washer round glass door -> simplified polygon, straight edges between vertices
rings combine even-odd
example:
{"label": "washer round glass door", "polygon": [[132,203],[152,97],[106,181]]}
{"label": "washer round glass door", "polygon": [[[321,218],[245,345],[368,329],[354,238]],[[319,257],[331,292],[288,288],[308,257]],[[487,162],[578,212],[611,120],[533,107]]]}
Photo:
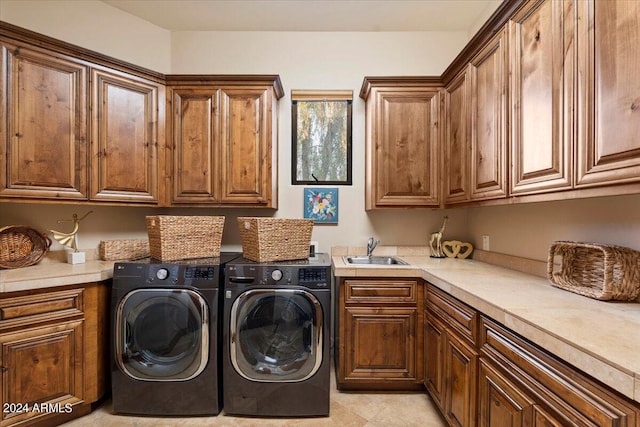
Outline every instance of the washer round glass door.
{"label": "washer round glass door", "polygon": [[116,311],[116,333],[115,358],[121,370],[132,378],[149,381],[184,381],[195,377],[205,369],[209,357],[208,306],[203,297],[195,291],[187,289],[139,289],[126,294],[119,304]]}
{"label": "washer round glass door", "polygon": [[247,291],[238,296],[232,306],[230,318],[230,352],[232,364],[237,372],[246,379],[263,382],[292,382],[303,381],[316,373],[322,361],[322,347],[323,313],[321,305],[314,295],[304,290],[284,289],[258,289]]}

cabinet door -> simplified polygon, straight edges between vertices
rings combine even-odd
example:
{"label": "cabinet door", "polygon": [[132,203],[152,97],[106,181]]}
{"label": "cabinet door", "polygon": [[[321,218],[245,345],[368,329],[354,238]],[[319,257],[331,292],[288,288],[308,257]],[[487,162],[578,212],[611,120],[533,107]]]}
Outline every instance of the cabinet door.
{"label": "cabinet door", "polygon": [[[74,405],[83,403],[83,322],[79,320],[51,325],[10,334],[5,334],[0,337],[0,343],[2,347],[2,426],[12,424],[31,417],[45,416],[49,412],[67,412],[71,409],[64,405]],[[29,411],[21,412],[18,407],[10,404],[28,404]],[[49,410],[33,410],[36,403],[41,407],[45,407]]]}
{"label": "cabinet door", "polygon": [[366,209],[390,207],[400,207],[439,206],[438,155],[438,132],[437,125],[439,114],[438,93],[436,89],[395,88],[374,88],[367,103],[367,150]]}
{"label": "cabinet door", "polygon": [[572,186],[572,165],[573,123],[572,116],[573,84],[575,67],[572,19],[564,19],[564,8],[572,3],[568,1],[532,0],[509,22],[510,52],[511,137],[512,149],[511,194],[521,194],[566,189]]}
{"label": "cabinet door", "polygon": [[486,360],[481,359],[479,366],[478,402],[479,410],[478,427],[523,427],[532,425],[534,400],[528,396],[489,364]]}
{"label": "cabinet door", "polygon": [[277,164],[271,165],[275,158],[272,152],[272,126],[276,125],[272,120],[272,94],[270,90],[259,88],[234,89],[222,88],[220,95],[221,117],[221,202],[229,204],[256,204],[269,207],[272,202],[272,187],[273,183],[272,168],[277,168]]}
{"label": "cabinet door", "polygon": [[159,97],[164,98],[164,88],[158,84],[129,76],[93,69],[92,74],[92,149],[91,172],[91,200],[100,200],[156,203],[158,199],[158,150],[159,140],[164,133],[159,128]]}
{"label": "cabinet door", "polygon": [[359,308],[345,307],[343,336],[345,351],[343,352],[345,372],[345,380],[376,380],[410,382],[418,381],[416,358],[416,339],[418,315],[416,308],[389,308],[367,307]]}
{"label": "cabinet door", "polygon": [[640,68],[640,56],[637,51],[640,38],[640,1],[605,1],[585,0],[576,2],[578,9],[579,58],[578,129],[578,186],[600,185],[604,183],[615,183],[636,182],[640,180],[640,80],[637,75]]}
{"label": "cabinet door", "polygon": [[172,89],[172,106],[171,116],[172,124],[172,142],[171,146],[172,158],[172,185],[173,189],[172,202],[177,203],[219,203],[219,179],[220,175],[219,164],[219,132],[218,93],[217,89]]}
{"label": "cabinet door", "polygon": [[481,325],[481,344],[482,357],[501,370],[514,388],[527,391],[527,399],[537,405],[533,410],[535,414],[535,422],[539,425],[570,425],[610,427],[617,426],[637,426],[640,418],[637,404],[603,387],[585,375],[489,319],[483,318]]}
{"label": "cabinet door", "polygon": [[494,37],[470,63],[469,71],[471,82],[471,133],[470,186],[471,198],[475,200],[504,197],[507,195],[506,162],[507,145],[506,80],[507,73],[506,48],[506,32],[502,31]]}
{"label": "cabinet door", "polygon": [[65,199],[87,199],[87,96],[86,92],[87,66],[61,55],[52,56],[22,47],[3,45],[1,56],[7,60],[2,62],[3,86],[1,90],[2,102],[2,119],[6,126],[5,132],[0,132],[0,196],[8,196]]}
{"label": "cabinet door", "polygon": [[444,413],[443,397],[444,389],[444,359],[445,337],[445,326],[427,311],[425,311],[424,316],[425,321],[424,328],[424,367],[425,379],[424,383],[429,393],[433,399]]}
{"label": "cabinet door", "polygon": [[445,392],[444,399],[445,415],[451,426],[464,427],[476,426],[476,382],[478,354],[470,345],[459,339],[449,331],[446,335],[444,353],[445,375]]}
{"label": "cabinet door", "polygon": [[446,118],[443,141],[444,149],[444,185],[445,203],[463,202],[468,201],[470,196],[468,175],[469,171],[469,160],[470,142],[469,109],[470,87],[469,83],[468,72],[465,71],[451,82],[444,90],[444,109]]}

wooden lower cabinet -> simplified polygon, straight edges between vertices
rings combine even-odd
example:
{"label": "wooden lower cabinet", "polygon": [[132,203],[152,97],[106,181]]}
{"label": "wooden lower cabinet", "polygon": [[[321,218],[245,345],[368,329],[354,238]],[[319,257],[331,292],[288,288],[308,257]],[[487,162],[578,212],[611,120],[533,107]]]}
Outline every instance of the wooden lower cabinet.
{"label": "wooden lower cabinet", "polygon": [[444,411],[444,382],[445,370],[444,366],[445,328],[444,324],[431,315],[425,310],[424,315],[425,322],[424,327],[424,384],[432,398],[442,411]]}
{"label": "wooden lower cabinet", "polygon": [[338,303],[336,336],[337,344],[336,365],[337,383],[338,389],[365,390],[421,390],[423,381],[422,374],[422,312],[418,308],[423,286],[417,280],[395,279],[344,279],[339,281],[340,285]]}
{"label": "wooden lower cabinet", "polygon": [[[473,340],[468,337],[476,337],[475,330],[477,313],[433,287],[427,286],[424,332],[425,354],[424,358],[425,386],[440,409],[448,423],[452,426],[462,427],[475,426],[476,416],[476,384],[478,360],[478,354]],[[459,332],[453,325],[462,330],[467,330],[466,334]]]}
{"label": "wooden lower cabinet", "polygon": [[427,284],[425,297],[424,328],[424,385],[450,426],[507,427],[615,426],[622,427],[640,427],[640,405],[602,385],[584,373],[576,369],[432,285]]}
{"label": "wooden lower cabinet", "polygon": [[484,360],[480,360],[478,399],[480,403],[478,425],[482,427],[489,426],[514,427],[528,426],[541,427],[563,427],[563,423],[554,418],[521,389]]}
{"label": "wooden lower cabinet", "polygon": [[509,426],[636,426],[640,425],[640,406],[606,388],[589,377],[516,335],[490,319],[482,318],[480,333],[481,358],[478,400],[480,416],[478,426]]}
{"label": "wooden lower cabinet", "polygon": [[444,361],[445,365],[445,407],[445,416],[452,426],[463,427],[475,426],[475,397],[478,354],[471,345],[451,334],[447,333],[445,341]]}
{"label": "wooden lower cabinet", "polygon": [[76,405],[82,405],[84,396],[83,383],[83,320],[57,323],[51,325],[1,336],[3,384],[2,403],[3,412],[1,425],[10,425],[28,418],[42,417],[46,413],[70,414]]}
{"label": "wooden lower cabinet", "polygon": [[21,425],[56,425],[91,412],[91,405],[105,395],[108,385],[106,380],[108,373],[107,343],[108,331],[108,286],[103,283],[93,283],[75,287],[15,293],[5,293],[0,296],[0,347],[2,386],[0,402],[2,406],[0,426]]}

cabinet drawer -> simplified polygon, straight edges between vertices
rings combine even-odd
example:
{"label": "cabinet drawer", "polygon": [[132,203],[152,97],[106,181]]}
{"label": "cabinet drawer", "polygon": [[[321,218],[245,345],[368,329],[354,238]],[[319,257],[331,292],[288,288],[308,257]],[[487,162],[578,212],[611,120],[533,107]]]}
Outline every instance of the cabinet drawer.
{"label": "cabinet drawer", "polygon": [[555,419],[559,420],[561,425],[636,426],[640,420],[640,410],[636,404],[612,391],[589,377],[494,322],[483,317],[480,324],[481,357],[491,360],[514,384],[528,395],[534,397],[535,402]]}
{"label": "cabinet drawer", "polygon": [[345,280],[345,303],[408,303],[417,304],[418,299],[417,290],[417,281],[413,280]]}
{"label": "cabinet drawer", "polygon": [[427,309],[438,316],[450,327],[463,337],[466,338],[474,345],[477,341],[477,334],[478,314],[476,311],[432,285],[428,285],[425,303]]}
{"label": "cabinet drawer", "polygon": [[0,300],[0,330],[25,325],[30,325],[36,322],[42,322],[83,315],[83,288],[60,291],[48,292],[32,295],[6,298]]}

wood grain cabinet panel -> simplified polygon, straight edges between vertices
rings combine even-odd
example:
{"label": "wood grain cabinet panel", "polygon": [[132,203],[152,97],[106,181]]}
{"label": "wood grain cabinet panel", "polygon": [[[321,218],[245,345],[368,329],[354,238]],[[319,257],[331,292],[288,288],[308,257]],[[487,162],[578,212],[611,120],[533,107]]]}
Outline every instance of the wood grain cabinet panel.
{"label": "wood grain cabinet panel", "polygon": [[476,410],[478,355],[475,343],[478,313],[432,285],[428,284],[425,301],[426,312],[424,336],[425,344],[425,384],[428,391],[437,403],[450,426],[467,427],[476,425]]}
{"label": "wood grain cabinet panel", "polygon": [[458,338],[452,333],[447,333],[445,341],[444,362],[445,370],[444,374],[445,382],[444,409],[445,415],[451,426],[462,427],[476,426],[476,381],[478,357],[477,351],[469,344]]}
{"label": "wood grain cabinet panel", "polygon": [[[489,319],[482,317],[480,339],[482,357],[487,363],[480,378],[480,405],[482,417],[487,417],[487,411],[494,411],[497,405],[489,397],[487,373],[491,373],[490,367],[494,367],[492,379],[499,375],[503,377],[503,383],[511,383],[510,390],[519,390],[518,394],[520,398],[513,401],[525,402],[517,405],[519,414],[529,417],[529,424],[523,421],[523,425],[564,426],[568,425],[609,427],[618,426],[638,426],[640,410],[639,406],[616,394],[587,376],[531,344]],[[490,425],[501,426],[506,424],[492,423],[480,425]],[[531,404],[535,406],[527,409]]]}
{"label": "wood grain cabinet panel", "polygon": [[345,381],[361,379],[402,380],[416,381],[417,377],[416,360],[415,355],[416,345],[415,341],[417,320],[416,308],[357,308],[347,307],[345,319],[346,345],[349,349],[345,354]]}
{"label": "wood grain cabinet panel", "polygon": [[222,87],[220,96],[221,116],[222,123],[221,130],[221,199],[223,203],[252,204],[260,204],[269,205],[272,201],[272,149],[271,126],[275,125],[271,120],[272,112],[271,95],[268,90],[258,88],[234,89]]}
{"label": "wood grain cabinet panel", "polygon": [[420,390],[423,385],[423,331],[422,304],[423,286],[416,280],[393,278],[385,279],[381,278],[343,279],[338,278],[340,285],[339,295],[336,301],[336,363],[337,385],[339,389],[362,390]]}
{"label": "wood grain cabinet panel", "polygon": [[640,38],[640,1],[606,1],[582,0],[576,2],[578,13],[579,79],[578,108],[578,154],[577,187],[634,182],[640,181],[640,80],[637,75],[640,68],[640,56],[637,51]]}
{"label": "wood grain cabinet panel", "polygon": [[470,161],[470,196],[472,200],[479,200],[506,197],[508,191],[507,186],[507,101],[507,40],[506,31],[502,30],[471,60],[468,70],[471,82],[470,127],[471,148]]}
{"label": "wood grain cabinet panel", "polygon": [[50,55],[39,50],[8,44],[2,44],[2,72],[3,78],[1,94],[3,107],[1,111],[6,128],[0,135],[0,196],[13,197],[83,200],[88,199],[87,158],[87,65],[63,55]]}
{"label": "wood grain cabinet panel", "polygon": [[345,280],[345,303],[411,303],[417,305],[418,299],[418,282],[415,280],[381,280]]}
{"label": "wood grain cabinet panel", "polygon": [[478,400],[479,412],[478,427],[522,427],[532,425],[533,410],[535,402],[489,364],[485,360],[481,360],[479,366],[479,377]]}
{"label": "wood grain cabinet panel", "polygon": [[[167,184],[171,189],[169,204],[176,206],[225,206],[277,208],[277,100],[283,95],[278,76],[257,76],[255,81],[251,80],[252,76],[221,76],[203,77],[200,82],[184,76],[177,76],[177,80],[170,82],[168,100],[169,122],[167,127],[171,140],[168,144],[166,164],[171,165]],[[236,84],[224,84],[231,81]]]}
{"label": "wood grain cabinet panel", "polygon": [[471,128],[469,120],[470,88],[469,73],[465,70],[444,88],[444,108],[446,119],[443,138],[444,156],[444,203],[448,204],[468,201],[470,197],[469,164],[470,148],[470,132]]}
{"label": "wood grain cabinet panel", "polygon": [[[84,388],[83,383],[83,321],[79,320],[52,325],[17,333],[0,335],[0,344],[2,348],[2,405],[3,409],[1,426],[10,425],[29,418],[43,417],[47,415],[47,411],[31,410],[34,404],[46,405],[50,404],[61,412],[65,410],[65,404],[76,405],[83,403]],[[6,410],[5,404],[29,404],[30,410],[23,413],[19,410]]]}
{"label": "wood grain cabinet panel", "polygon": [[424,384],[432,398],[440,408],[443,413],[445,412],[443,395],[444,391],[444,377],[445,373],[444,362],[444,353],[446,328],[436,317],[431,315],[425,309],[424,316],[424,375],[425,379]]}
{"label": "wood grain cabinet panel", "polygon": [[0,294],[0,350],[2,383],[0,400],[3,410],[0,420],[0,427],[12,425],[56,425],[91,412],[91,404],[102,398],[108,391],[109,358],[108,351],[110,287],[108,283],[89,283],[78,286]]}
{"label": "wood grain cabinet panel", "polygon": [[366,102],[366,177],[365,197],[367,210],[398,207],[428,207],[439,206],[440,200],[438,140],[439,128],[439,102],[438,91],[441,86],[426,79],[381,78],[366,77],[360,95]]}
{"label": "wood grain cabinet panel", "polygon": [[215,89],[177,88],[171,91],[173,109],[172,113],[173,163],[173,172],[172,177],[173,189],[172,202],[179,203],[216,203],[220,201],[219,190],[219,112],[218,105],[219,91]]}
{"label": "wood grain cabinet panel", "polygon": [[101,200],[158,203],[158,181],[159,171],[158,154],[160,139],[164,133],[160,128],[159,118],[160,98],[164,99],[164,86],[131,76],[118,74],[103,70],[92,69],[92,127],[91,196],[92,200]]}
{"label": "wood grain cabinet panel", "polygon": [[573,183],[573,120],[572,113],[575,66],[575,42],[573,21],[565,18],[565,13],[569,14],[572,2],[568,0],[537,0],[528,2],[509,22],[509,62],[511,71],[510,86],[511,105],[510,112],[511,144],[511,193],[515,195],[570,189]]}

